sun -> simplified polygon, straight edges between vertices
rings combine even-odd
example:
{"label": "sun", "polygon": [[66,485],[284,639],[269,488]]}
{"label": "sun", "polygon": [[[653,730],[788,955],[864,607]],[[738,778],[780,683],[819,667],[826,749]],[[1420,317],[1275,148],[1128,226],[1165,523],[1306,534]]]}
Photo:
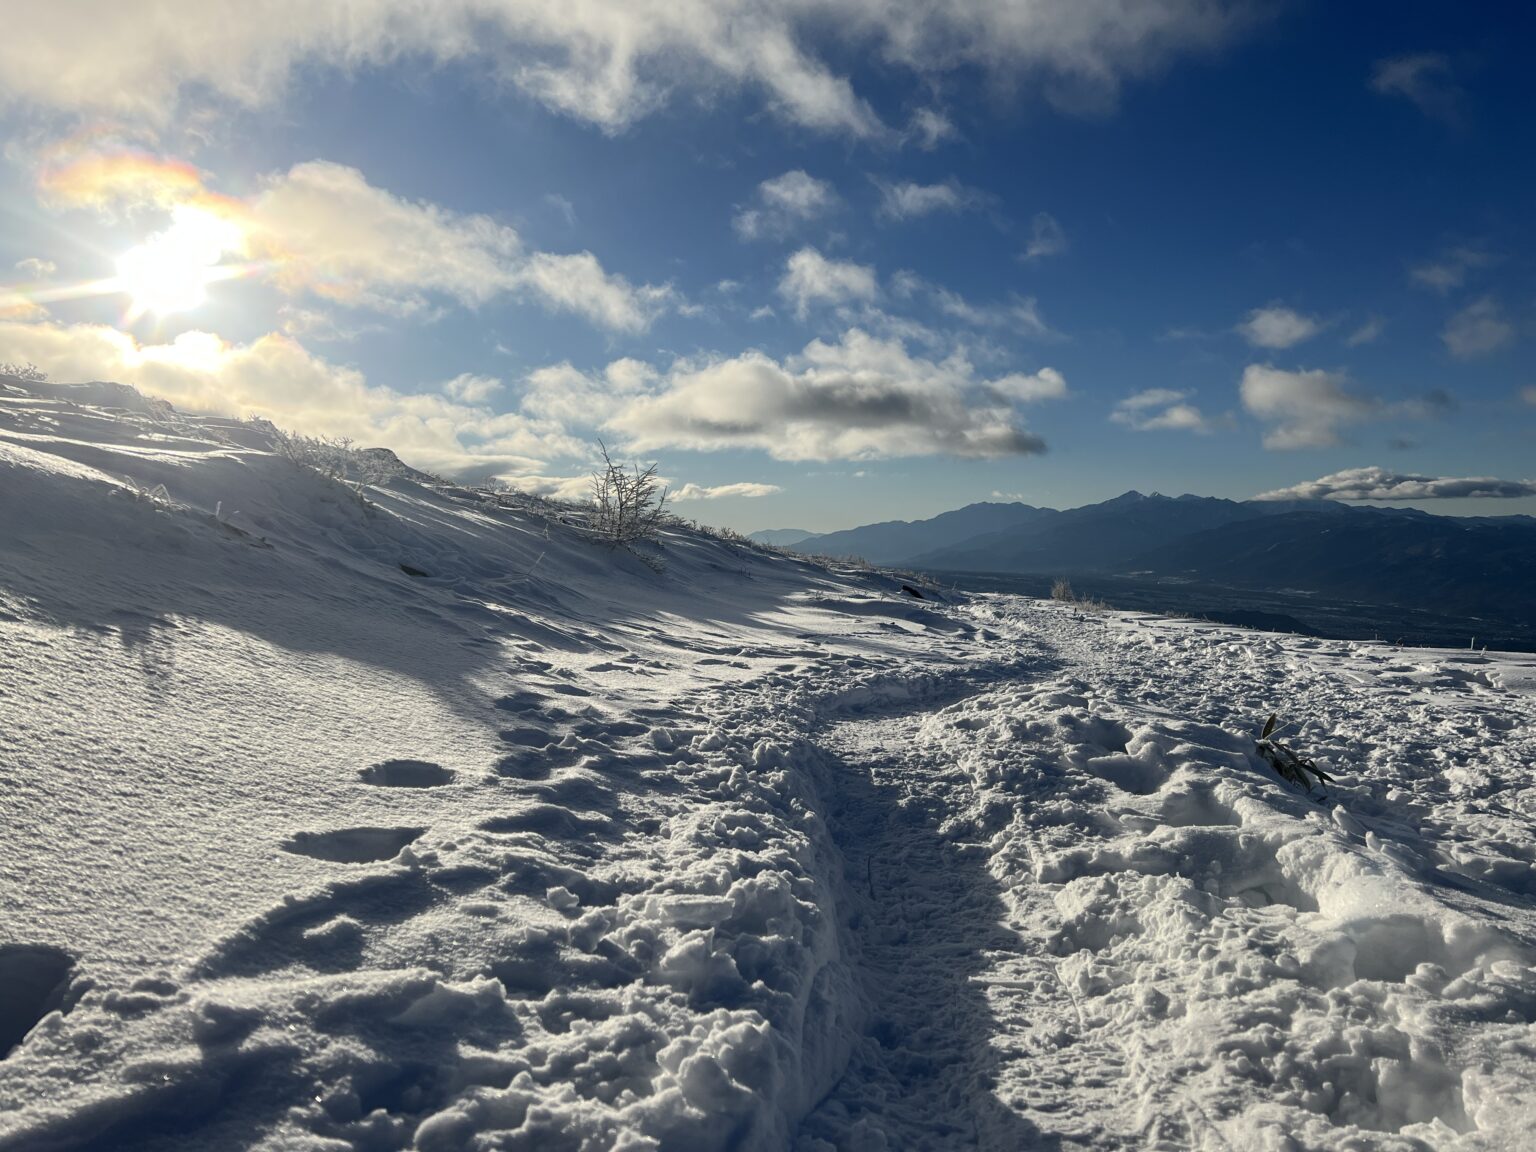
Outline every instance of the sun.
{"label": "sun", "polygon": [[119,257],[116,263],[118,288],[131,298],[131,315],[135,317],[148,313],[162,316],[195,308],[206,300],[208,284],[238,274],[238,269],[220,264],[226,253],[239,250],[242,240],[241,230],[235,223],[205,210],[185,205],[173,209],[171,226]]}

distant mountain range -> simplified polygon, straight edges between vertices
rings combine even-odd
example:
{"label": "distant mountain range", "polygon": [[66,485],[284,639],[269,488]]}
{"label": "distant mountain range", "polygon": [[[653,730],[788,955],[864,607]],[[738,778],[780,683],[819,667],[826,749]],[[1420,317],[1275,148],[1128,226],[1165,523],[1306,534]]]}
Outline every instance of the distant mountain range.
{"label": "distant mountain range", "polygon": [[1063,575],[1096,574],[1316,595],[1460,617],[1495,619],[1536,626],[1536,517],[1446,517],[1411,509],[1352,506],[1330,501],[1236,501],[1187,495],[1174,498],[1130,492],[1105,502],[1061,511],[1020,504],[978,503],[922,521],[894,521],[801,538],[788,546],[811,554],[860,556],[874,563],[954,573]]}
{"label": "distant mountain range", "polygon": [[764,544],[785,547],[791,547],[816,535],[816,533],[801,529],[787,528],[762,530],[749,534],[749,538]]}

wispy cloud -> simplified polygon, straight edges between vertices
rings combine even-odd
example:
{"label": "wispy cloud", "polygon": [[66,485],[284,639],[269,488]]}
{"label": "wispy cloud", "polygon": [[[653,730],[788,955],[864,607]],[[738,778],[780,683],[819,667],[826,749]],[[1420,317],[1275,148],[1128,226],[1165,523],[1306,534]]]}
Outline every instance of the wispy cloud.
{"label": "wispy cloud", "polygon": [[953,290],[927,280],[909,270],[900,270],[890,278],[891,294],[904,301],[925,296],[942,315],[975,328],[990,328],[1037,342],[1052,342],[1064,340],[1065,336],[1047,322],[1035,297],[1012,293],[1000,301],[977,303]]}
{"label": "wispy cloud", "polygon": [[567,197],[558,193],[547,193],[544,197],[545,202],[553,208],[561,217],[569,228],[575,228],[578,222],[578,216],[574,203]]}
{"label": "wispy cloud", "polygon": [[[327,5],[251,0],[159,0],[154,20],[114,0],[78,0],[65,6],[32,6],[24,20],[11,20],[0,43],[0,99],[39,107],[167,122],[187,91],[251,107],[278,101],[306,73],[395,66],[468,68],[491,77],[551,109],[615,133],[666,106],[678,92],[738,91],[757,97],[776,117],[812,130],[866,139],[896,137],[834,63],[850,45],[865,46],[917,78],[976,71],[1013,83],[1028,77],[1050,101],[1067,108],[1112,106],[1124,78],[1145,75],[1179,56],[1212,52],[1253,26],[1269,6],[1250,0],[1160,0],[1128,17],[1124,0],[1032,0],[1026,5],[831,0],[815,5],[737,0],[673,0],[665,5],[622,0],[520,0],[516,2],[383,0],[349,6],[343,20]],[[918,140],[943,138],[934,120]]]}
{"label": "wispy cloud", "polygon": [[729,498],[760,498],[781,493],[783,489],[777,485],[755,482],[736,482],[713,486],[701,486],[689,481],[670,494],[670,499],[675,502]]}
{"label": "wispy cloud", "polygon": [[894,183],[875,180],[880,193],[879,215],[885,220],[904,221],[938,213],[957,213],[976,209],[990,202],[991,197],[977,189],[971,188],[951,178],[944,182],[924,185],[909,181]]}
{"label": "wispy cloud", "polygon": [[1048,213],[1040,212],[1034,216],[1031,228],[1031,236],[1022,257],[1027,263],[1065,252],[1069,245],[1067,235],[1058,221]]}
{"label": "wispy cloud", "polygon": [[1409,277],[1413,284],[1444,294],[1463,286],[1471,272],[1488,267],[1497,262],[1499,257],[1485,248],[1475,245],[1457,245],[1445,249],[1437,258],[1409,267]]}
{"label": "wispy cloud", "polygon": [[912,114],[907,131],[907,138],[923,151],[930,151],[945,141],[957,137],[958,133],[949,117],[939,110],[932,108],[919,108]]}
{"label": "wispy cloud", "polygon": [[1441,335],[1442,340],[1452,355],[1463,360],[1489,354],[1511,343],[1515,337],[1515,328],[1505,317],[1502,307],[1494,297],[1486,296],[1473,302],[1457,312],[1449,319]]}
{"label": "wispy cloud", "polygon": [[1346,501],[1416,501],[1440,499],[1488,498],[1516,498],[1536,496],[1536,480],[1504,480],[1488,477],[1438,477],[1394,472],[1375,466],[1340,471],[1320,478],[1258,495],[1257,500],[1328,499]]}
{"label": "wispy cloud", "polygon": [[1373,68],[1370,83],[1372,89],[1381,94],[1406,99],[1428,117],[1452,124],[1460,118],[1464,95],[1454,78],[1450,60],[1441,53],[1427,52],[1394,56],[1377,61]]}
{"label": "wispy cloud", "polygon": [[1380,317],[1373,316],[1350,332],[1345,338],[1344,342],[1347,347],[1357,347],[1373,343],[1378,340],[1385,330],[1386,324],[1385,320]]}

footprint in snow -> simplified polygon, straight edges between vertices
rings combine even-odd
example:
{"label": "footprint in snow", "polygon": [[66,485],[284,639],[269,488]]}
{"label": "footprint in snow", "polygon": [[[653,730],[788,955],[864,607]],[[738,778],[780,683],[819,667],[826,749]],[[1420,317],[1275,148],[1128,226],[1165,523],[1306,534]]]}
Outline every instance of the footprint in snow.
{"label": "footprint in snow", "polygon": [[537,710],[547,698],[538,693],[524,690],[520,690],[495,700],[495,706],[501,710],[517,713]]}
{"label": "footprint in snow", "polygon": [[443,786],[452,782],[457,774],[433,762],[409,759],[388,760],[360,770],[360,776],[364,783],[382,787],[427,788]]}
{"label": "footprint in snow", "polygon": [[499,760],[494,769],[498,776],[516,779],[535,781],[547,779],[555,770],[571,767],[584,759],[586,755],[581,749],[559,744],[550,744],[543,747],[524,746]]}
{"label": "footprint in snow", "polygon": [[0,945],[0,1060],[8,1057],[42,1018],[52,1011],[63,1007],[74,962],[70,955],[56,948],[36,945]]}
{"label": "footprint in snow", "polygon": [[544,729],[529,726],[504,729],[498,735],[503,742],[520,747],[544,747],[557,742],[556,735]]}
{"label": "footprint in snow", "polygon": [[337,863],[364,863],[392,859],[408,844],[417,839],[427,830],[423,827],[358,827],[321,832],[297,832],[280,846],[287,852]]}

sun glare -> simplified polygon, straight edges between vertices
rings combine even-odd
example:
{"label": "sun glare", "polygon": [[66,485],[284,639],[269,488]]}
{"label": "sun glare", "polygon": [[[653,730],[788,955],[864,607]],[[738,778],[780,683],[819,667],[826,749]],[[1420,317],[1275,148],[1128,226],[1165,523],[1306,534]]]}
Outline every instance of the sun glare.
{"label": "sun glare", "polygon": [[198,208],[179,206],[174,210],[171,226],[118,258],[117,275],[120,288],[131,297],[133,316],[151,313],[162,315],[194,309],[207,298],[207,285],[235,273],[220,263],[225,254],[240,248],[241,232],[235,223]]}

